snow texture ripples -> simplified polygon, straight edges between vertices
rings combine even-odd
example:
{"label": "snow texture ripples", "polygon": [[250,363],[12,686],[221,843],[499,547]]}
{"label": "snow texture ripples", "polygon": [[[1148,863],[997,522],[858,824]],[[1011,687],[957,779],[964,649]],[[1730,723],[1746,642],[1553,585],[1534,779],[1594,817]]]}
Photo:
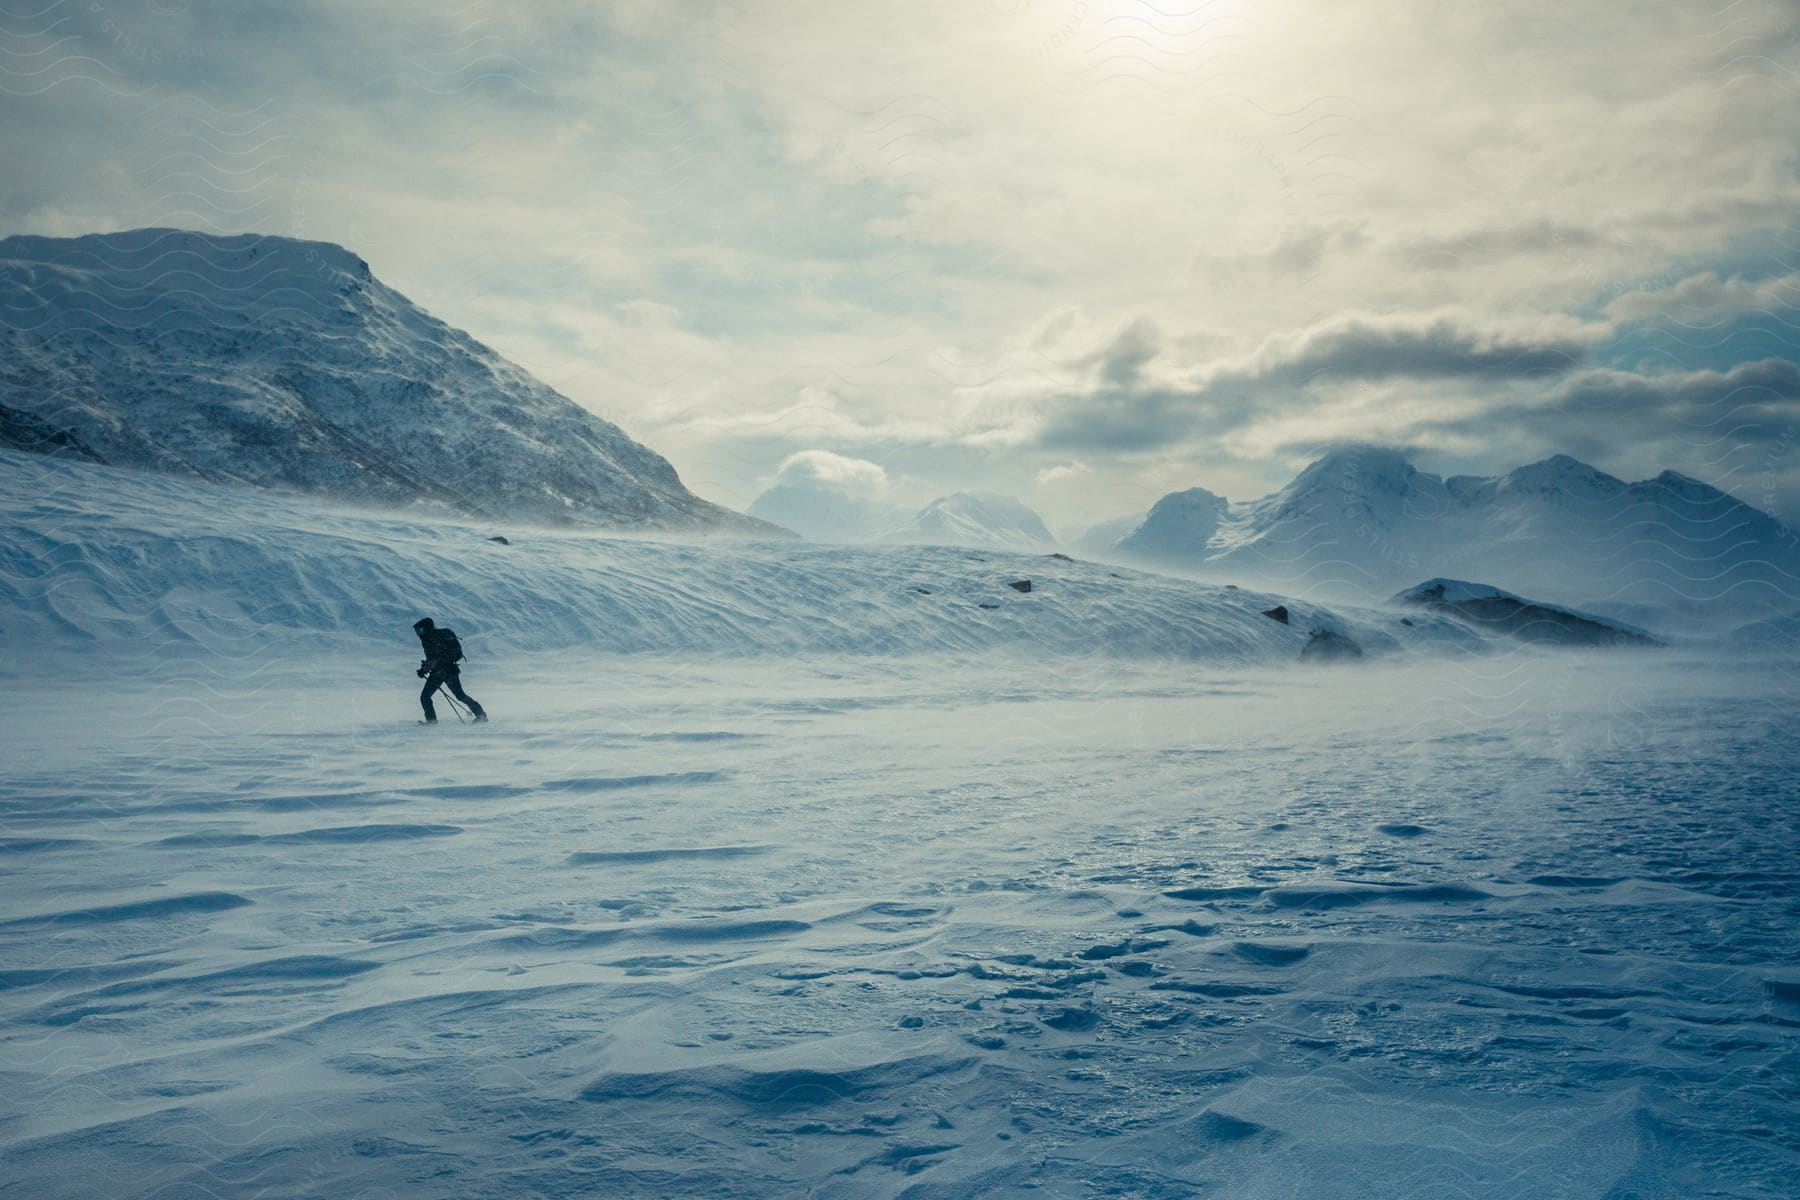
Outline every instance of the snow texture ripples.
{"label": "snow texture ripples", "polygon": [[793,663],[562,654],[472,667],[468,685],[498,717],[492,726],[412,727],[406,675],[282,660],[219,690],[200,721],[165,703],[181,672],[156,666],[109,683],[41,679],[4,695],[10,746],[0,777],[0,1144],[7,1195],[884,1195],[1788,1197],[1800,1191],[1795,1075],[1800,981],[1793,964],[1796,763],[1793,674],[1776,667],[1588,655],[1399,660],[1349,671],[824,657]]}

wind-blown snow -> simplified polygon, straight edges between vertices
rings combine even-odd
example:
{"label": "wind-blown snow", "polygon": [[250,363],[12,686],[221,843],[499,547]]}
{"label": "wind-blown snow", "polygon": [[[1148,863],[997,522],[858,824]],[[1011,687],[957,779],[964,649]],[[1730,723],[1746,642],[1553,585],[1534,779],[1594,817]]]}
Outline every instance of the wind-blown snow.
{"label": "wind-blown snow", "polygon": [[223,237],[152,229],[68,239],[0,238],[0,443],[219,481],[237,481],[387,505],[421,504],[496,517],[639,528],[735,528],[774,532],[689,494],[668,462],[463,333],[430,316],[372,276],[366,263],[338,245],[255,235]]}
{"label": "wind-blown snow", "polygon": [[997,651],[1248,662],[1294,660],[1315,628],[1345,632],[1374,653],[1480,643],[1453,621],[1355,609],[1333,610],[1290,599],[1291,624],[1261,615],[1281,597],[1036,555],[935,547],[856,548],[811,546],[793,541],[692,544],[398,517],[1,450],[0,499],[10,518],[0,537],[0,638],[15,666],[74,647],[105,644],[132,657],[184,657],[198,650],[255,656],[270,638],[337,650],[388,643],[425,612],[454,612],[457,632],[486,654],[575,649],[613,653],[872,654]]}
{"label": "wind-blown snow", "polygon": [[0,1152],[9,1189],[28,1196],[487,1195],[1354,1197],[1791,1197],[1800,1186],[1791,1073],[1800,981],[1793,962],[1793,672],[1613,657],[1427,660],[1317,672],[1084,660],[626,658],[593,653],[476,658],[465,681],[497,717],[491,726],[412,727],[411,646],[398,636],[390,659],[271,639],[253,670],[147,663],[99,683],[45,676],[0,692],[9,752],[0,764]]}

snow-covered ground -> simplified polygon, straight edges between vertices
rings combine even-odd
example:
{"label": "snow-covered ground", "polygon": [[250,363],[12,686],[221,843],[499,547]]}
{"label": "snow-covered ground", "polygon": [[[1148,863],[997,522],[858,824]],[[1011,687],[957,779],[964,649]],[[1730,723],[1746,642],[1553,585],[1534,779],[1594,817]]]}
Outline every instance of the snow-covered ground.
{"label": "snow-covered ground", "polygon": [[406,646],[391,662],[273,662],[233,682],[164,664],[106,685],[38,679],[5,692],[0,855],[0,1147],[6,1195],[446,1195],[1793,1196],[1800,1187],[1794,1072],[1800,976],[1794,965],[1796,689],[1792,672],[1615,655],[1394,662],[1328,671],[836,656],[797,661],[541,654],[472,666],[466,683],[498,718],[488,726],[413,727]]}
{"label": "snow-covered ground", "polygon": [[[1800,969],[1794,965],[1800,686],[1793,662],[1693,644],[1640,653],[1501,650],[1439,617],[1290,605],[1289,625],[1260,614],[1274,598],[1047,557],[937,549],[662,543],[359,514],[290,498],[0,454],[0,730],[0,1196],[694,1196],[1789,1197],[1800,1193]],[[412,618],[428,612],[466,636],[466,686],[495,716],[490,725],[417,727]],[[1371,657],[1329,668],[1297,661],[1311,626],[1349,631]]]}

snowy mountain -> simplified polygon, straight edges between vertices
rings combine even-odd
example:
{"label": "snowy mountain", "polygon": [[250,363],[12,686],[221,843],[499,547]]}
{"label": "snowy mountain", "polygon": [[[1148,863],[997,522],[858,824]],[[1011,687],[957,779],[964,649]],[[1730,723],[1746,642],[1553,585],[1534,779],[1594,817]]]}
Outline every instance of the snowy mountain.
{"label": "snowy mountain", "polygon": [[432,317],[374,277],[364,261],[337,245],[254,235],[217,237],[158,228],[69,239],[14,237],[0,240],[0,444],[193,477],[305,492],[383,506],[427,503],[466,513],[545,523],[595,524],[614,527],[778,532],[691,495],[668,462],[464,333]]}
{"label": "snowy mountain", "polygon": [[935,499],[906,521],[881,533],[878,540],[889,543],[951,545],[984,548],[1006,548],[1029,551],[1052,551],[1057,544],[1039,514],[1014,498],[989,493],[960,492]]}
{"label": "snowy mountain", "polygon": [[1206,550],[1229,511],[1229,501],[1201,487],[1165,495],[1151,509],[1147,515],[1113,544],[1114,552],[1124,558],[1168,565],[1182,564],[1193,565],[1203,560]]}
{"label": "snowy mountain", "polygon": [[1567,456],[1556,456],[1497,477],[1454,476],[1447,479],[1417,469],[1401,454],[1391,450],[1345,449],[1321,457],[1280,491],[1255,502],[1224,505],[1200,490],[1166,496],[1138,530],[1114,543],[1109,555],[1125,561],[1308,594],[1365,599],[1390,593],[1424,576],[1476,575],[1518,592],[1638,620],[1708,618],[1734,623],[1792,610],[1800,599],[1800,543],[1772,517],[1709,485],[1673,472],[1629,484]]}

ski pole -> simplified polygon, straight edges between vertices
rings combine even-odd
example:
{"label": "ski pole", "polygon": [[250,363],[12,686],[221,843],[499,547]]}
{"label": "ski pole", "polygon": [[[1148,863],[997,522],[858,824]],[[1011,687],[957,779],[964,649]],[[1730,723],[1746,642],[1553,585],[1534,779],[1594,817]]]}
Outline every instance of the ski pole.
{"label": "ski pole", "polygon": [[460,723],[467,723],[463,716],[461,706],[447,693],[443,689],[441,682],[435,693],[441,698],[448,702],[458,717]]}

